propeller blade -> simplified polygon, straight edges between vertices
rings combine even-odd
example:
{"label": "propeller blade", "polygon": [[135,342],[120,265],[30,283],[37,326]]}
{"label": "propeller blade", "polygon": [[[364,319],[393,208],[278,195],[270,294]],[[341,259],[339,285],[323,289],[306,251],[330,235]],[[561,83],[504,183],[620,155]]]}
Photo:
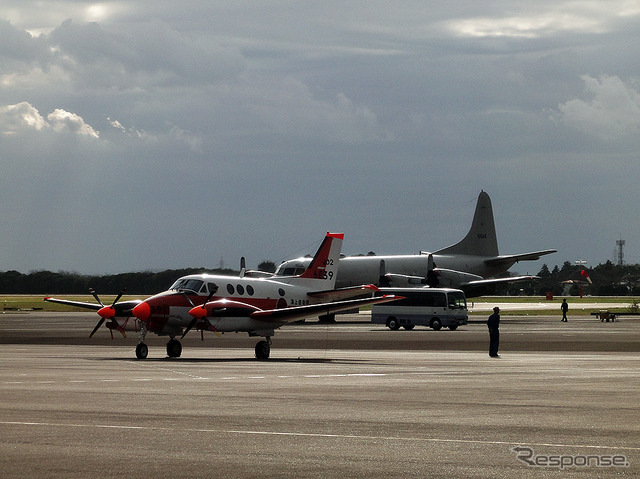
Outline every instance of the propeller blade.
{"label": "propeller blade", "polygon": [[195,307],[194,303],[193,302],[189,297],[185,291],[181,291],[181,293],[187,300],[190,304],[192,308]]}
{"label": "propeller blade", "polygon": [[205,301],[202,305],[203,309],[206,309],[206,305],[211,299],[216,292],[218,290],[214,290],[210,292]]}
{"label": "propeller blade", "polygon": [[102,317],[97,324],[91,333],[89,337],[90,338],[94,335],[103,323],[104,322],[106,318]]}
{"label": "propeller blade", "polygon": [[122,289],[113,302],[111,306],[113,307],[121,298],[125,293],[126,291],[126,289]]}
{"label": "propeller blade", "polygon": [[184,333],[182,334],[181,339],[183,339],[186,335],[195,325],[198,319],[197,317],[193,317],[193,318],[186,329]]}
{"label": "propeller blade", "polygon": [[104,305],[99,298],[97,294],[93,288],[92,289],[91,287],[90,292],[99,304],[104,307]]}

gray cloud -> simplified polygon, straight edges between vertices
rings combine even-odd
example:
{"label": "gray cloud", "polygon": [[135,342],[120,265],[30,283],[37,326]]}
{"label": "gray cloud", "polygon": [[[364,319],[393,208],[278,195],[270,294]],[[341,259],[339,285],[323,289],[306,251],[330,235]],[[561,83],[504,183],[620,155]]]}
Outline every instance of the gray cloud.
{"label": "gray cloud", "polygon": [[[507,254],[550,247],[561,250],[550,262],[580,257],[594,263],[607,260],[618,236],[627,236],[627,260],[640,261],[633,237],[640,237],[632,206],[640,200],[633,178],[638,177],[638,75],[631,59],[640,54],[637,25],[640,2],[471,2],[466,4],[434,2],[324,2],[311,5],[277,1],[179,4],[172,1],[87,3],[71,1],[38,2],[7,0],[0,9],[0,137],[3,155],[0,197],[9,215],[0,234],[0,269],[66,269],[96,272],[216,265],[222,257],[230,265],[242,254],[254,261],[284,259],[332,229],[346,232],[345,252],[412,252],[435,249],[453,243],[466,232],[478,192],[484,188],[493,198],[501,250]],[[537,265],[517,265],[535,274]]]}
{"label": "gray cloud", "polygon": [[579,129],[589,135],[594,135],[606,140],[614,140],[624,137],[631,136],[633,140],[640,141],[640,94],[637,89],[640,84],[637,79],[635,84],[626,84],[616,76],[603,75],[597,79],[586,75],[582,77],[585,84],[585,92],[590,98],[586,100],[575,99],[559,105],[562,121],[569,125]]}

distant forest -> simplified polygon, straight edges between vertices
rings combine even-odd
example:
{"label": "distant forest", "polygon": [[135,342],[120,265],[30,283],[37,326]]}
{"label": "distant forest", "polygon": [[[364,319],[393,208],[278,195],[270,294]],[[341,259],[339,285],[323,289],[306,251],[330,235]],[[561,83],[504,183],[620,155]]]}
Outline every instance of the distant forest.
{"label": "distant forest", "polygon": [[[127,289],[127,294],[142,295],[150,295],[167,289],[181,276],[206,272],[214,274],[238,275],[239,271],[228,269],[214,269],[199,268],[195,269],[166,270],[161,272],[144,272],[97,276],[86,275],[70,272],[60,272],[38,271],[25,274],[15,271],[0,272],[0,294],[87,294],[91,288],[100,294],[116,294],[123,289]],[[508,294],[545,295],[548,291],[560,296],[568,289],[570,295],[578,295],[581,284],[584,295],[605,296],[640,296],[640,265],[616,265],[609,261],[592,268],[586,268],[566,261],[561,267],[555,266],[550,270],[545,263],[538,274],[540,280],[523,283],[515,283],[491,293],[496,294]],[[589,284],[581,273],[582,269],[587,272],[593,283]],[[264,271],[273,271],[273,263],[266,262],[269,268],[258,267]]]}
{"label": "distant forest", "polygon": [[209,270],[204,268],[194,269],[166,270],[161,272],[144,272],[97,276],[83,275],[71,272],[58,272],[40,271],[23,274],[16,271],[9,271],[0,273],[0,294],[41,294],[45,295],[64,294],[88,294],[89,290],[93,289],[99,294],[113,295],[118,293],[123,289],[127,289],[127,294],[142,295],[151,295],[166,290],[181,276],[206,272],[214,274],[236,275],[240,272],[229,269],[217,269]]}
{"label": "distant forest", "polygon": [[[586,268],[582,265],[577,265],[567,261],[561,267],[555,266],[550,270],[545,263],[537,274],[542,279],[526,283],[515,283],[509,286],[507,293],[513,295],[519,294],[521,288],[526,295],[543,295],[550,291],[555,295],[563,295],[568,289],[569,295],[577,296],[582,285],[583,295],[604,296],[640,296],[640,265],[616,265],[610,261],[591,268]],[[591,281],[590,284],[581,272],[585,271]]]}

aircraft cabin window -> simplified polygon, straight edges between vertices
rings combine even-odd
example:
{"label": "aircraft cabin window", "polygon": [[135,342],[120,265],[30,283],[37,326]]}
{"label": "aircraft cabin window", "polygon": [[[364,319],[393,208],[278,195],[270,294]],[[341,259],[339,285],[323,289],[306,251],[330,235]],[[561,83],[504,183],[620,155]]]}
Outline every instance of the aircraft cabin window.
{"label": "aircraft cabin window", "polygon": [[254,289],[251,285],[247,285],[246,290],[249,295],[252,296],[254,295]]}
{"label": "aircraft cabin window", "polygon": [[285,293],[284,289],[280,288],[279,287],[278,292],[280,296],[284,296],[285,294]]}
{"label": "aircraft cabin window", "polygon": [[207,284],[208,288],[208,292],[210,293],[214,293],[217,292],[218,288],[218,286],[214,283],[209,283]]}
{"label": "aircraft cabin window", "polygon": [[241,285],[237,285],[237,287],[236,288],[239,295],[244,295],[244,287]]}
{"label": "aircraft cabin window", "polygon": [[229,284],[227,284],[227,290],[229,294],[233,295],[234,293],[234,289],[233,285]]}

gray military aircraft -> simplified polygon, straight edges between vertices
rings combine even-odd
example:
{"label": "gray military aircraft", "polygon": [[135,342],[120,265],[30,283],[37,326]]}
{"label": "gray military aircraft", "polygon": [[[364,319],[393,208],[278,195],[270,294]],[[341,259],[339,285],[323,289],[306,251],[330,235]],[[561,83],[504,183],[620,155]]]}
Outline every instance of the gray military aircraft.
{"label": "gray military aircraft", "polygon": [[[337,275],[336,288],[345,287],[367,283],[373,283],[383,286],[403,287],[408,285],[457,288],[463,289],[468,296],[476,296],[485,292],[488,287],[507,282],[525,281],[539,278],[535,276],[521,276],[499,277],[506,274],[509,268],[519,261],[535,261],[542,256],[558,251],[553,249],[510,255],[499,255],[491,201],[489,195],[482,190],[479,195],[471,227],[468,233],[460,242],[431,253],[425,251],[412,255],[391,255],[341,256]],[[311,260],[308,256],[282,262],[274,274],[281,276],[292,276],[305,270]]]}

